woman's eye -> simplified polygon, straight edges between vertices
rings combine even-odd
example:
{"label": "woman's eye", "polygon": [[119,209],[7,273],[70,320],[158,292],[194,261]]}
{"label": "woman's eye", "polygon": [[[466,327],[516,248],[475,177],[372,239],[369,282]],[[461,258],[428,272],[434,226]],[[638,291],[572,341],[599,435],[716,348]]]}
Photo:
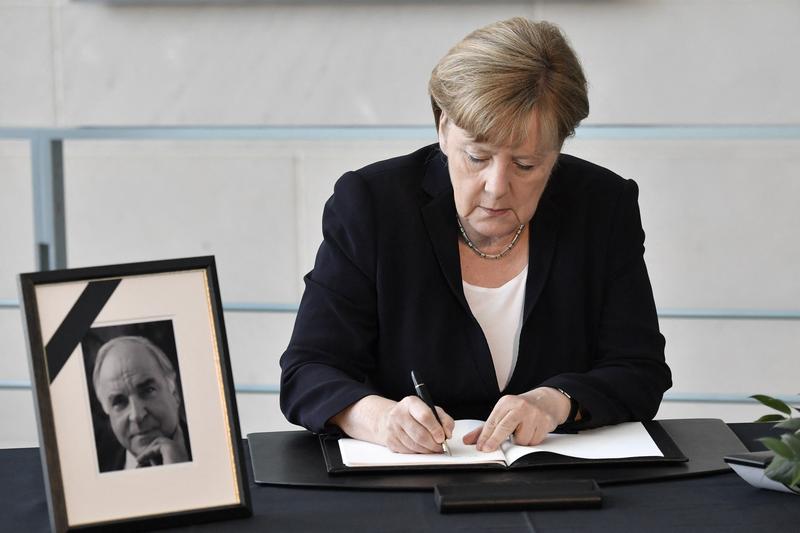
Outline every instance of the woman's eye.
{"label": "woman's eye", "polygon": [[532,165],[528,165],[520,163],[516,163],[517,168],[518,168],[523,171],[528,171],[533,169],[535,167]]}
{"label": "woman's eye", "polygon": [[481,158],[468,153],[466,153],[468,160],[472,163],[476,163],[476,164],[484,162],[486,159]]}

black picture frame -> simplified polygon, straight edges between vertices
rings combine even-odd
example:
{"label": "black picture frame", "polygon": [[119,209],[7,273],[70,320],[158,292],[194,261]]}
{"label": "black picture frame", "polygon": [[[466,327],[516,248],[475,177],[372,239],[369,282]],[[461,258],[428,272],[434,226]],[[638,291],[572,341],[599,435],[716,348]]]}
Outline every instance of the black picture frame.
{"label": "black picture frame", "polygon": [[[252,510],[214,256],[197,257],[19,274],[19,291],[29,353],[29,362],[51,526],[54,532],[83,531],[132,531],[251,516]],[[98,390],[105,392],[113,378],[91,373],[100,345],[111,340],[126,346],[141,342],[166,355],[169,378],[156,378],[170,385],[162,400],[142,410],[146,428],[130,429],[133,424],[115,411],[123,400],[104,399],[101,413]],[[168,465],[167,455],[155,454],[159,468],[132,468],[139,451],[132,443],[160,431],[168,426],[172,445],[187,453]],[[109,441],[119,447],[126,466],[104,471],[99,467]],[[104,430],[101,426],[104,415],[110,422]],[[160,418],[154,415],[160,408],[166,414]],[[130,398],[138,398],[135,386]],[[145,437],[130,435],[140,430]]]}

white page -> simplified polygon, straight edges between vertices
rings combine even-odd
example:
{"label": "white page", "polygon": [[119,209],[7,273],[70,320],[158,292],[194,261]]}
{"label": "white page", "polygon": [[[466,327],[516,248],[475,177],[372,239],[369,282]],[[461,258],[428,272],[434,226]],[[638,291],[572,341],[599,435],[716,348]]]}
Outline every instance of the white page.
{"label": "white page", "polygon": [[641,422],[630,422],[616,425],[581,431],[577,434],[549,434],[541,444],[534,446],[522,446],[506,441],[502,446],[509,465],[521,457],[530,453],[540,451],[556,453],[572,457],[591,459],[664,456]]}
{"label": "white page", "polygon": [[505,464],[505,458],[501,449],[491,453],[477,452],[475,445],[464,445],[462,440],[463,436],[484,422],[476,420],[458,420],[455,424],[452,438],[447,441],[452,456],[448,456],[442,453],[436,454],[408,454],[396,453],[383,446],[350,438],[343,438],[338,441],[343,463],[348,467],[369,466],[420,465],[476,464],[485,463],[496,463]]}

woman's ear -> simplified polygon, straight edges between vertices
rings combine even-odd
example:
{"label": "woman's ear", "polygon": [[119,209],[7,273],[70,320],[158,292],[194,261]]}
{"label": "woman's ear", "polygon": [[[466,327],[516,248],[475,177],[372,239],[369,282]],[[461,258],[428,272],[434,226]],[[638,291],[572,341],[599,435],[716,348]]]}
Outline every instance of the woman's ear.
{"label": "woman's ear", "polygon": [[449,123],[449,119],[444,111],[442,111],[439,119],[437,131],[439,144],[441,152],[447,155],[447,135]]}

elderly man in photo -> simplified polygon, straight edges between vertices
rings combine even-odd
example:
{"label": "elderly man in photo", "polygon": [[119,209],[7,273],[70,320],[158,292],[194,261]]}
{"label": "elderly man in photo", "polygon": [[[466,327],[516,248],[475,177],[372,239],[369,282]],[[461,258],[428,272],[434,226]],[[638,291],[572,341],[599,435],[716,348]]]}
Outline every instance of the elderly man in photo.
{"label": "elderly man in photo", "polygon": [[99,349],[93,372],[93,382],[95,393],[103,410],[108,416],[113,433],[123,449],[112,461],[108,471],[191,461],[191,454],[185,425],[181,420],[181,400],[176,381],[177,377],[175,369],[163,351],[146,338],[137,336],[120,336],[107,342]]}

